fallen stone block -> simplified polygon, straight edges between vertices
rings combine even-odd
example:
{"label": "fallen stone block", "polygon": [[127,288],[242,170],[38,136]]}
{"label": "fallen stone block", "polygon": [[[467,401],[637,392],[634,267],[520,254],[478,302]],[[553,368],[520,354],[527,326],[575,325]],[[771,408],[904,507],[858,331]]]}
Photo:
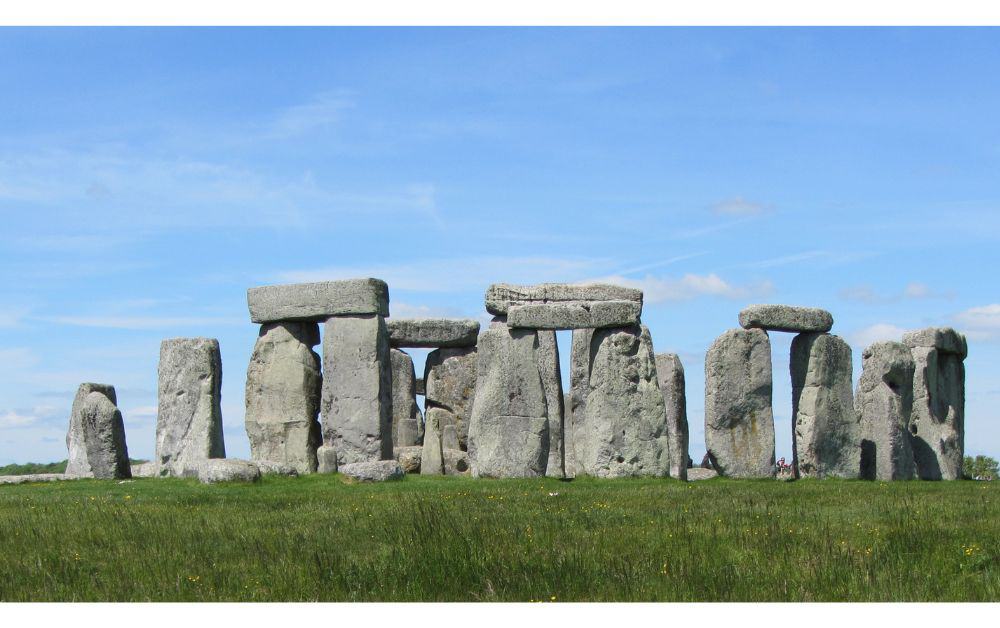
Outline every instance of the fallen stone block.
{"label": "fallen stone block", "polygon": [[160,474],[158,468],[155,462],[150,461],[150,462],[137,463],[131,465],[131,476],[134,478],[141,478],[156,477]]}
{"label": "fallen stone block", "polygon": [[863,356],[863,369],[855,396],[855,408],[860,420],[862,438],[861,449],[860,476],[864,479],[889,481],[913,479],[915,471],[913,454],[910,441],[909,426],[913,402],[914,361],[908,347],[899,342],[877,342],[865,349]]}
{"label": "fallen stone block", "polygon": [[686,477],[687,481],[697,481],[706,480],[718,477],[718,473],[713,469],[700,468],[697,467],[689,469]]}
{"label": "fallen stone block", "polygon": [[656,370],[659,383],[666,407],[666,424],[668,439],[670,465],[669,470],[670,477],[683,480],[687,479],[689,456],[689,430],[686,412],[685,376],[683,366],[677,354],[665,353],[655,355]]}
{"label": "fallen stone block", "polygon": [[507,318],[507,323],[509,327],[554,330],[623,327],[637,323],[641,314],[642,302],[620,300],[612,301],[536,303],[510,306]]}
{"label": "fallen stone block", "polygon": [[386,320],[391,346],[395,348],[434,348],[475,346],[480,329],[479,321],[472,319],[421,318],[413,319],[391,319]]}
{"label": "fallen stone block", "polygon": [[7,485],[42,482],[49,482],[67,480],[84,479],[79,476],[63,474],[27,474],[23,475],[0,475],[0,485]]}
{"label": "fallen stone block", "polygon": [[278,461],[258,460],[254,460],[253,462],[259,469],[262,475],[297,476],[300,474],[298,468],[285,462]]}
{"label": "fallen stone block", "polygon": [[198,480],[203,483],[232,482],[258,482],[261,477],[261,472],[258,466],[250,461],[235,459],[220,459],[205,459],[195,465],[196,473]]}
{"label": "fallen stone block", "polygon": [[447,448],[443,450],[443,463],[445,475],[458,475],[467,476],[471,474],[471,465],[468,452],[457,449]]}
{"label": "fallen stone block", "polygon": [[116,404],[116,394],[113,386],[93,383],[85,383],[80,385],[73,403],[66,441],[69,455],[65,474],[103,479],[119,479],[132,477],[122,416]]}
{"label": "fallen stone block", "polygon": [[785,332],[827,332],[832,328],[833,318],[831,313],[822,309],[781,305],[750,305],[739,313],[739,324],[746,329],[760,329]]}
{"label": "fallen stone block", "polygon": [[404,447],[394,448],[394,459],[398,461],[404,472],[410,474],[421,473],[421,468],[422,454],[423,446],[410,446]]}
{"label": "fallen stone block", "polygon": [[498,283],[490,286],[485,293],[486,310],[493,315],[507,315],[512,306],[534,303],[600,301],[634,301],[641,305],[643,297],[641,290],[608,284],[564,284],[550,283],[527,286]]}
{"label": "fallen stone block", "polygon": [[389,316],[388,286],[383,280],[371,278],[361,278],[324,282],[266,286],[250,288],[247,293],[248,306],[252,322],[259,323],[290,321],[303,321],[322,322],[333,316],[377,315]]}
{"label": "fallen stone block", "polygon": [[364,482],[378,482],[404,479],[404,471],[397,460],[380,460],[345,464],[338,469],[340,473],[354,480]]}

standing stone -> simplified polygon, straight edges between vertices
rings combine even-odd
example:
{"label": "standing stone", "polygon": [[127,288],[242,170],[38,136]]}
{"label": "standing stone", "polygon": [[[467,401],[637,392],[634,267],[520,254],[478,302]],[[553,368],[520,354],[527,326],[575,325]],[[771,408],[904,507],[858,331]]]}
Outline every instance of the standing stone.
{"label": "standing stone", "polygon": [[391,349],[390,354],[392,373],[392,442],[394,448],[422,445],[424,436],[423,417],[416,402],[415,379],[415,372],[412,358],[405,352],[395,349]]}
{"label": "standing stone", "polygon": [[656,355],[656,369],[660,387],[666,406],[666,424],[668,437],[670,466],[669,471],[671,477],[686,481],[689,461],[689,431],[686,412],[685,378],[683,366],[677,354],[665,353]]}
{"label": "standing stone", "polygon": [[311,349],[320,342],[318,324],[309,322],[281,322],[265,324],[261,327],[247,371],[245,425],[250,444],[251,460],[286,464],[301,474],[317,472],[316,450],[321,443],[321,434],[318,419],[322,381],[319,356]]}
{"label": "standing stone", "polygon": [[504,323],[492,325],[480,334],[478,344],[477,379],[468,436],[468,450],[473,477],[531,477],[545,475],[549,452],[549,427],[545,390],[538,367],[538,334],[530,330],[509,328]]}
{"label": "standing stone", "polygon": [[565,469],[567,477],[575,477],[580,471],[575,452],[576,442],[576,424],[584,424],[585,416],[586,399],[589,392],[590,364],[590,349],[595,329],[577,329],[572,332],[571,354],[570,363],[570,389],[568,403],[566,407],[566,419],[564,423],[564,433]]}
{"label": "standing stone", "polygon": [[[468,434],[477,376],[477,354],[475,346],[460,348],[441,348],[429,353],[425,363],[425,407],[428,415],[434,414],[434,432],[432,436],[429,427],[424,439],[425,453],[430,461],[426,473],[431,474],[445,473],[451,475],[462,473],[447,461],[461,460],[461,453],[468,451]],[[468,465],[464,464],[464,472],[468,472]]]}
{"label": "standing stone", "polygon": [[105,479],[119,479],[132,477],[122,416],[116,405],[116,394],[113,386],[93,383],[80,384],[72,406],[69,428],[66,439],[69,455],[65,474],[69,476],[90,477]]}
{"label": "standing stone", "polygon": [[857,478],[860,470],[861,433],[852,393],[852,354],[849,345],[837,336],[821,333],[801,333],[794,338],[791,347],[790,360],[793,400],[793,467],[797,477],[826,477]]}
{"label": "standing stone", "polygon": [[651,338],[648,329],[641,324],[628,327],[595,330],[591,344],[589,387],[582,420],[574,425],[575,460],[578,472],[597,477],[653,476],[664,477],[669,474],[669,449],[664,398],[659,386]]}
{"label": "standing stone", "polygon": [[374,460],[387,460],[392,458],[392,374],[389,341],[384,319],[377,315],[350,317],[336,317],[326,320],[323,342],[323,360],[322,413],[324,444],[336,449],[337,466]]}
{"label": "standing stone", "polygon": [[908,480],[914,477],[913,455],[908,431],[913,401],[914,361],[907,346],[897,342],[878,342],[868,347],[863,354],[863,369],[855,397],[855,406],[860,422],[862,435],[860,473],[862,479],[893,480]]}
{"label": "standing stone", "polygon": [[452,417],[448,411],[442,408],[427,407],[425,415],[425,426],[424,441],[422,447],[420,473],[424,475],[441,475],[445,473],[444,466],[444,456],[442,446],[442,424],[451,421]]}
{"label": "standing stone", "polygon": [[716,339],[706,354],[705,369],[705,435],[708,454],[714,467],[721,475],[738,478],[769,478],[775,476],[775,445],[772,406],[772,371],[770,341],[766,332],[758,329],[746,330],[733,328]]}
{"label": "standing stone", "polygon": [[904,334],[903,343],[909,347],[915,362],[912,415],[909,425],[916,473],[919,478],[930,480],[953,480],[962,478],[964,446],[965,369],[963,361],[967,353],[966,337],[949,328],[929,328]]}
{"label": "standing stone", "polygon": [[176,338],[164,340],[161,344],[158,372],[158,413],[156,431],[156,458],[161,475],[183,476],[186,470],[209,458],[225,458],[225,449],[222,425],[221,400],[222,366],[218,340],[206,338]]}
{"label": "standing stone", "polygon": [[558,346],[555,331],[547,331],[539,330],[538,335],[538,349],[536,356],[539,373],[541,377],[546,400],[549,436],[549,456],[546,468],[546,477],[565,478],[564,455],[564,412],[562,387]]}

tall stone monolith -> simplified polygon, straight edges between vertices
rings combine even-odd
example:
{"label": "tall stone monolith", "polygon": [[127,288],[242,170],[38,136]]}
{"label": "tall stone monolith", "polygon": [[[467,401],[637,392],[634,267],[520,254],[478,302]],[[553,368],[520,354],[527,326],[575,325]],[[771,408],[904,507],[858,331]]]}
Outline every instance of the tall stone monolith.
{"label": "tall stone monolith", "polygon": [[863,479],[882,480],[913,480],[915,470],[909,432],[909,425],[913,402],[913,386],[914,362],[909,350],[905,345],[897,342],[878,342],[866,348],[863,354],[863,368],[855,396],[855,407],[859,418],[862,438],[861,449],[860,475]]}
{"label": "tall stone monolith", "polygon": [[775,476],[775,446],[772,404],[772,372],[770,342],[766,332],[759,329],[734,329],[726,332],[716,339],[707,352],[705,363],[705,436],[708,453],[714,467],[721,475],[739,478],[766,478]]}
{"label": "tall stone monolith", "polygon": [[560,364],[556,332],[551,330],[538,330],[538,350],[536,354],[538,368],[546,398],[549,438],[549,455],[546,467],[546,477],[565,478],[564,425],[564,407]]}
{"label": "tall stone monolith", "polygon": [[394,449],[422,445],[424,434],[423,416],[416,402],[415,377],[414,367],[412,358],[406,352],[396,349],[390,349],[390,355],[392,374],[392,441]]}
{"label": "tall stone monolith", "polygon": [[852,356],[850,346],[839,337],[824,333],[800,333],[794,338],[791,346],[790,361],[793,401],[793,466],[797,477],[823,477],[857,478],[860,470],[861,432],[853,398]]}
{"label": "tall stone monolith", "polygon": [[665,353],[656,355],[656,371],[666,408],[666,424],[668,439],[670,462],[669,472],[671,477],[686,481],[689,458],[689,431],[686,410],[685,378],[683,366],[677,354]]}
{"label": "tall stone monolith", "polygon": [[158,411],[156,431],[156,461],[160,475],[181,475],[194,473],[199,462],[211,458],[225,458],[221,405],[222,364],[218,340],[207,338],[175,338],[162,341],[158,369]]}
{"label": "tall stone monolith", "polygon": [[93,383],[80,384],[72,406],[69,428],[66,439],[69,454],[65,475],[70,476],[109,479],[132,478],[122,416],[117,407],[116,393],[113,386]]}
{"label": "tall stone monolith", "polygon": [[321,443],[321,433],[318,418],[322,384],[320,356],[312,349],[319,343],[319,326],[313,322],[277,322],[262,325],[248,366],[245,393],[246,410],[245,423],[253,461],[266,461],[284,464],[301,474],[317,472],[317,449]]}

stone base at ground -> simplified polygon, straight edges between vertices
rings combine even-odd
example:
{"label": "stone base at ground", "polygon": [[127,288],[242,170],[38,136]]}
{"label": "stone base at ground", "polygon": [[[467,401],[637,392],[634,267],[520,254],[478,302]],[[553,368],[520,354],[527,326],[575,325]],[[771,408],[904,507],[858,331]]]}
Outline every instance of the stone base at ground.
{"label": "stone base at ground", "polygon": [[380,460],[347,464],[340,467],[339,473],[357,481],[370,482],[378,482],[403,479],[404,475],[403,470],[398,462],[394,460]]}
{"label": "stone base at ground", "polygon": [[862,439],[861,450],[861,478],[887,481],[912,479],[915,472],[909,432],[909,423],[912,411],[914,362],[909,350],[905,345],[897,342],[878,342],[868,347],[863,354],[863,368],[855,396],[855,406],[860,422]]}
{"label": "stone base at ground", "polygon": [[257,465],[250,461],[235,459],[207,459],[196,464],[196,475],[200,482],[205,483],[230,482],[255,482],[261,479],[261,471]]}

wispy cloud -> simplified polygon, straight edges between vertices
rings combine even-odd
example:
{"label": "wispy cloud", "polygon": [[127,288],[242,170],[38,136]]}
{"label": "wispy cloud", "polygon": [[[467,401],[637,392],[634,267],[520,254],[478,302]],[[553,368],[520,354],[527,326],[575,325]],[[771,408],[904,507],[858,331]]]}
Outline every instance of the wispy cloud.
{"label": "wispy cloud", "polygon": [[906,330],[898,326],[888,323],[879,323],[858,329],[846,335],[848,342],[858,350],[862,350],[875,342],[892,340],[899,341]]}
{"label": "wispy cloud", "polygon": [[714,233],[724,231],[750,222],[756,219],[756,216],[749,216],[721,223],[706,225],[702,227],[696,227],[676,230],[669,236],[673,239],[680,240],[693,239]]}
{"label": "wispy cloud", "polygon": [[341,121],[344,112],[355,106],[355,102],[350,92],[342,91],[334,91],[317,95],[308,102],[291,106],[280,112],[265,131],[264,137],[270,139],[289,139],[326,129]]}
{"label": "wispy cloud", "polygon": [[0,413],[0,429],[8,429],[26,427],[33,425],[39,421],[37,417],[33,415],[23,414],[10,410]]}
{"label": "wispy cloud", "polygon": [[655,303],[690,300],[702,296],[710,296],[736,300],[742,300],[766,296],[773,291],[773,286],[769,281],[764,281],[742,285],[733,284],[714,273],[703,275],[689,273],[679,277],[657,277],[649,274],[640,279],[626,277],[619,275],[606,276],[595,280],[639,289],[643,290],[645,303]]}
{"label": "wispy cloud", "polygon": [[741,264],[737,267],[760,269],[778,267],[812,260],[821,262],[827,266],[839,265],[856,262],[877,255],[873,252],[838,252],[823,250],[813,250]]}
{"label": "wispy cloud", "polygon": [[711,206],[711,211],[717,215],[734,216],[756,216],[764,213],[769,210],[769,206],[759,203],[749,201],[741,197],[726,199],[716,203]]}
{"label": "wispy cloud", "polygon": [[867,285],[854,286],[842,289],[839,293],[840,298],[846,301],[851,301],[869,304],[885,304],[896,303],[906,300],[931,299],[937,298],[946,299],[955,297],[953,292],[940,292],[933,290],[925,284],[918,282],[911,282],[901,291],[880,292]]}
{"label": "wispy cloud", "polygon": [[1000,337],[1000,304],[991,304],[983,306],[973,307],[958,313],[953,318],[958,327],[971,339],[978,340],[992,340]]}
{"label": "wispy cloud", "polygon": [[183,316],[173,317],[149,316],[53,316],[51,317],[39,317],[38,320],[58,324],[85,327],[141,330],[164,329],[178,327],[210,327],[220,325],[246,325],[246,319],[234,317],[187,317]]}

